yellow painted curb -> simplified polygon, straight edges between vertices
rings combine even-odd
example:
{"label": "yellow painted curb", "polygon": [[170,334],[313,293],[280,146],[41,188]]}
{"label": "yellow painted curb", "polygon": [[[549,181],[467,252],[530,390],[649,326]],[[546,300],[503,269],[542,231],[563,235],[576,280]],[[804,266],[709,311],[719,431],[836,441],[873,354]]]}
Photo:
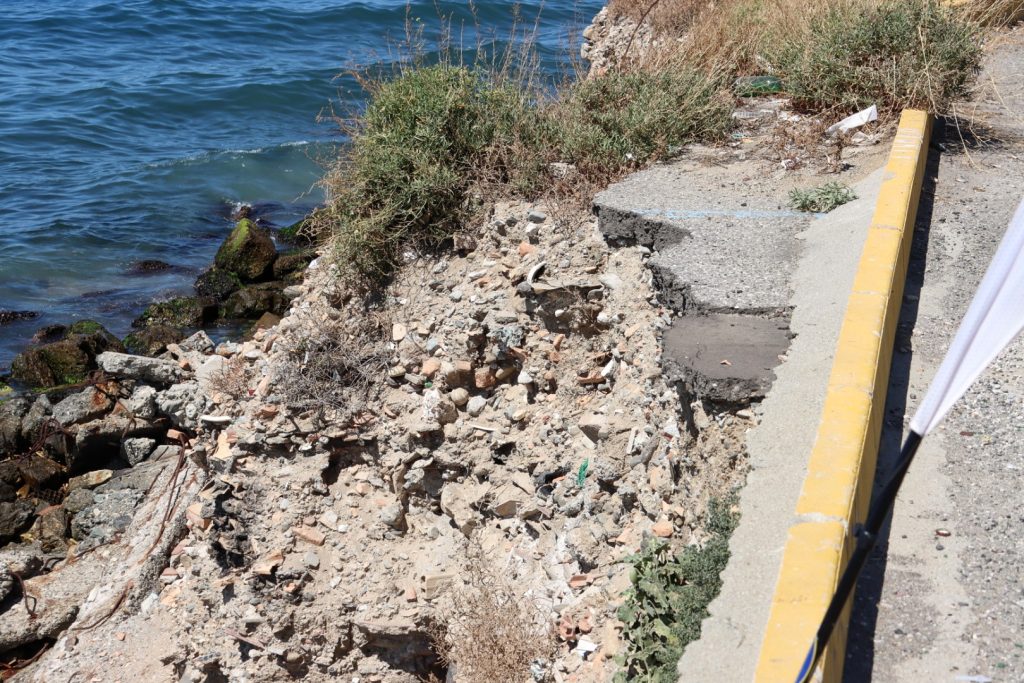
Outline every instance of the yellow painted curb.
{"label": "yellow painted curb", "polygon": [[[902,114],[842,325],[820,423],[796,511],[796,523],[790,528],[755,676],[756,683],[793,683],[854,544],[851,532],[866,516],[875,470],[894,336],[898,320],[932,123],[924,111],[906,110]],[[849,614],[849,607],[837,625],[821,661],[816,680],[831,683],[841,682]]]}

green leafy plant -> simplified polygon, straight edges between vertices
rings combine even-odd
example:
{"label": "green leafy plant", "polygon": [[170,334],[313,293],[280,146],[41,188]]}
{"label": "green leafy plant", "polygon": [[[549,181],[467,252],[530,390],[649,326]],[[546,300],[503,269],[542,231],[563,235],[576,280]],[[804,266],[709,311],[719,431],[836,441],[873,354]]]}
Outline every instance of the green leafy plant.
{"label": "green leafy plant", "polygon": [[629,558],[633,565],[632,585],[617,615],[625,626],[623,636],[627,647],[620,661],[622,668],[616,676],[616,683],[673,683],[677,680],[676,663],[688,644],[699,637],[703,619],[708,615],[707,606],[717,595],[721,587],[720,575],[729,559],[728,540],[738,521],[738,516],[731,511],[732,499],[710,501],[707,527],[710,537],[703,547],[688,547],[674,555],[669,544],[659,539],[653,539],[636,555]]}
{"label": "green leafy plant", "polygon": [[857,198],[852,189],[838,182],[833,181],[811,189],[794,189],[790,192],[789,199],[790,206],[797,210],[807,212],[826,213]]}

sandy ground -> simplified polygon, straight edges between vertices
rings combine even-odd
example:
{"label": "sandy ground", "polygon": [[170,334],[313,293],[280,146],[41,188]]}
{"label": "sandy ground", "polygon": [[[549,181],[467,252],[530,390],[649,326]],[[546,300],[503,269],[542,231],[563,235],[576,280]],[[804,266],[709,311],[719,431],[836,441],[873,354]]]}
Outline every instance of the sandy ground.
{"label": "sandy ground", "polygon": [[[991,366],[935,434],[926,439],[903,486],[885,542],[877,549],[859,586],[852,622],[845,681],[972,681],[977,683],[1024,681],[1024,520],[1021,489],[1024,466],[1024,341],[1018,340]],[[983,140],[977,143],[967,136],[966,122],[937,127],[919,218],[901,325],[896,344],[879,476],[886,476],[901,435],[936,370],[1018,202],[1024,197],[1024,83],[1019,76],[1024,53],[1024,30],[1016,30],[990,49],[975,98],[959,108]]]}

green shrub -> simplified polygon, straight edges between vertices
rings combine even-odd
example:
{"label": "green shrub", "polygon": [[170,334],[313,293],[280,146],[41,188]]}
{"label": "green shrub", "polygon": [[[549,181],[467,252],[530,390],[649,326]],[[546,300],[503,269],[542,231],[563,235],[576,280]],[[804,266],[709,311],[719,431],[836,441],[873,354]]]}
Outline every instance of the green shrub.
{"label": "green shrub", "polygon": [[431,247],[451,237],[486,200],[512,196],[534,198],[553,186],[548,164],[559,161],[575,164],[583,183],[600,183],[657,159],[691,140],[721,136],[730,124],[731,99],[723,95],[722,82],[686,69],[673,68],[654,73],[614,73],[572,85],[558,101],[544,101],[532,86],[478,69],[445,64],[430,66],[411,66],[392,79],[367,83],[370,101],[346,156],[327,178],[331,204],[308,220],[330,226],[339,260],[360,277],[379,280],[391,274],[406,246]]}
{"label": "green shrub", "polygon": [[370,277],[387,275],[397,261],[402,247],[412,242],[422,245],[434,245],[456,232],[472,207],[467,194],[481,168],[491,160],[485,152],[499,145],[511,143],[529,113],[524,93],[513,87],[494,84],[472,69],[447,65],[413,67],[392,80],[370,84],[370,102],[334,185],[333,216],[340,226],[335,235],[346,260]]}
{"label": "green shrub", "polygon": [[830,211],[857,198],[856,194],[848,186],[833,181],[811,189],[793,189],[789,195],[791,207],[799,211],[823,213]]}
{"label": "green shrub", "polygon": [[702,620],[708,615],[707,606],[717,596],[721,586],[720,576],[729,558],[728,540],[738,521],[737,516],[730,511],[733,500],[713,500],[709,505],[708,530],[710,537],[703,547],[688,547],[678,554],[673,556],[667,543],[653,539],[636,555],[630,558],[634,566],[633,585],[617,615],[625,626],[623,633],[626,649],[621,662],[623,667],[616,676],[616,683],[674,683],[678,679],[676,665],[686,646],[700,636]]}
{"label": "green shrub", "polygon": [[597,180],[608,179],[661,158],[689,142],[721,138],[731,125],[732,99],[726,93],[723,79],[700,72],[681,64],[671,64],[652,72],[644,71],[627,72],[613,71],[575,83],[561,102],[551,108],[550,120],[553,136],[552,145],[562,160],[576,165],[583,174]]}
{"label": "green shrub", "polygon": [[788,90],[799,105],[816,110],[834,108],[853,110],[876,104],[880,110],[894,112],[907,107],[925,108],[937,112],[945,112],[953,101],[967,94],[969,85],[980,64],[980,39],[976,25],[965,20],[954,10],[934,0],[883,0],[877,3],[844,2],[817,13],[811,20],[811,30],[802,41],[785,43],[772,60],[782,74]]}

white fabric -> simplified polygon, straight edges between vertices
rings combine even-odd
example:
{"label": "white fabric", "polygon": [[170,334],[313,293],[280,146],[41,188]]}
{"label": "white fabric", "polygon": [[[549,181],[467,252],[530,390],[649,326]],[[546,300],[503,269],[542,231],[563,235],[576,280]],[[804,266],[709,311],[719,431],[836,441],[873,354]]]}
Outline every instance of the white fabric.
{"label": "white fabric", "polygon": [[934,379],[910,424],[912,430],[922,436],[926,435],[937,425],[983,371],[1024,327],[1024,202],[1022,200],[972,301],[956,335]]}

